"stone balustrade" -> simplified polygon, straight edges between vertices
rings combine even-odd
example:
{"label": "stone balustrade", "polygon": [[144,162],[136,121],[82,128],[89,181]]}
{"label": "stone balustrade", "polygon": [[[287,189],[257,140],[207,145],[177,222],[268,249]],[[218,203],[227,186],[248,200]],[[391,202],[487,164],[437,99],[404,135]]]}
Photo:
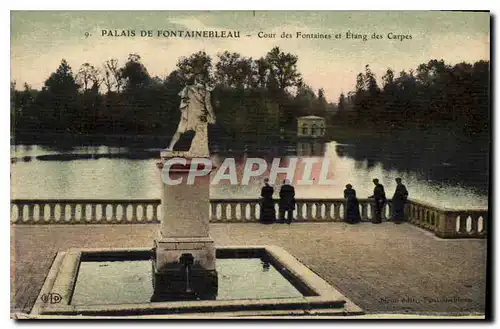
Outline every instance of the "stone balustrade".
{"label": "stone balustrade", "polygon": [[[11,201],[11,224],[126,224],[159,223],[160,213],[160,199],[103,200],[68,199],[62,200],[16,199]],[[418,201],[409,200],[406,210],[408,222],[430,231],[443,238],[486,238],[486,225],[488,217],[488,209],[474,210],[457,210],[440,208]],[[260,212],[259,199],[211,199],[209,213],[211,222],[220,223],[237,223],[258,221]],[[343,222],[345,203],[343,199],[298,199],[294,217],[299,222]],[[371,199],[358,199],[362,221],[371,221],[374,215],[374,207]],[[392,204],[389,199],[383,210],[383,220],[391,220]],[[275,208],[278,215],[278,199]]]}
{"label": "stone balustrade", "polygon": [[79,199],[49,200],[18,199],[11,201],[11,222],[17,224],[87,224],[150,223],[158,222],[158,211],[160,203],[159,199],[108,200],[93,200]]}

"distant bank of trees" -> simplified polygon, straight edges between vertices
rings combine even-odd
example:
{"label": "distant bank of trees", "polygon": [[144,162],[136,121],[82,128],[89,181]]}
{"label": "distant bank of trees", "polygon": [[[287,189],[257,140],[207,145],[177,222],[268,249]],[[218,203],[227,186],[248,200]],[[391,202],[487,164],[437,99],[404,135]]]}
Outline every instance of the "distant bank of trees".
{"label": "distant bank of trees", "polygon": [[344,124],[358,127],[369,126],[375,126],[384,129],[393,129],[404,128],[410,125],[424,128],[437,125],[447,126],[466,137],[473,137],[479,135],[488,135],[490,127],[490,90],[490,61],[479,61],[472,64],[460,63],[453,66],[445,64],[443,60],[432,60],[427,63],[419,65],[416,70],[402,71],[397,75],[390,67],[382,78],[382,86],[378,84],[375,76],[367,64],[364,73],[357,74],[355,90],[350,92],[346,95],[340,95],[338,105],[339,112],[336,120]]}
{"label": "distant bank of trees", "polygon": [[388,69],[380,85],[367,64],[364,73],[357,74],[355,90],[340,96],[337,104],[327,103],[323,88],[315,92],[305,82],[297,68],[298,57],[275,47],[262,57],[254,59],[226,51],[217,55],[216,61],[202,51],[180,58],[175,69],[166,76],[151,76],[138,54],[130,54],[125,64],[111,58],[99,66],[84,62],[76,71],[63,59],[57,69],[46,80],[41,90],[36,90],[25,84],[22,88],[11,82],[11,103],[12,133],[18,135],[25,133],[50,134],[59,133],[89,135],[173,135],[179,119],[179,91],[198,74],[203,74],[213,90],[212,102],[221,130],[229,138],[255,142],[261,141],[274,142],[285,132],[295,132],[297,116],[314,114],[327,117],[327,122],[334,123],[357,129],[369,128],[387,130],[407,127],[408,123],[422,127],[446,124],[465,136],[488,135],[489,128],[489,61],[479,61],[473,64],[462,63],[451,66],[437,60],[432,60],[408,72],[403,71],[396,75],[392,69]]}
{"label": "distant bank of trees", "polygon": [[138,54],[130,54],[127,61],[120,65],[117,59],[110,59],[99,67],[86,62],[75,72],[66,60],[62,60],[57,70],[48,77],[41,90],[36,90],[25,84],[23,89],[17,88],[15,82],[11,82],[11,113],[13,134],[21,134],[27,132],[40,134],[65,133],[71,134],[170,135],[175,131],[180,116],[179,107],[180,100],[179,93],[186,83],[191,82],[196,74],[203,74],[213,90],[212,102],[221,130],[228,136],[246,136],[254,140],[277,138],[280,133],[294,128],[296,116],[312,114],[321,115],[334,109],[334,105],[327,102],[322,88],[316,93],[305,84],[297,67],[298,57],[276,47],[257,60],[234,53],[224,52],[217,55],[217,63],[203,51],[179,59],[175,70],[165,77],[151,76]]}

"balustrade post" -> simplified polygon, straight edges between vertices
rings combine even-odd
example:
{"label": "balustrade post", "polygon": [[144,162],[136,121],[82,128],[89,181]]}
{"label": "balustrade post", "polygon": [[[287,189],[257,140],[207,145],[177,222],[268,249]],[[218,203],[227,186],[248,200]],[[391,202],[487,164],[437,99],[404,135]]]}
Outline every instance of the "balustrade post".
{"label": "balustrade post", "polygon": [[[10,212],[10,217],[11,223],[13,223],[17,222],[17,221],[19,217],[19,209],[18,205],[14,204],[11,203]],[[15,218],[13,218],[14,208],[17,209],[17,217]]]}
{"label": "balustrade post", "polygon": [[453,212],[445,211],[439,212],[438,221],[435,230],[435,235],[442,238],[452,238],[456,236],[456,221],[457,213]]}

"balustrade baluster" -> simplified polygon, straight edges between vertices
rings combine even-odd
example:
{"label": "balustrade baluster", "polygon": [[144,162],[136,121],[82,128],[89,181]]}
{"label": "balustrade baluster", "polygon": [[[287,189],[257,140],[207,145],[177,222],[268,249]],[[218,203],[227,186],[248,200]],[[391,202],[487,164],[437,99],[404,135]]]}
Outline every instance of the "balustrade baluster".
{"label": "balustrade baluster", "polygon": [[324,219],[329,221],[333,221],[332,214],[331,215],[333,205],[332,203],[325,203],[325,215]]}
{"label": "balustrade baluster", "polygon": [[30,221],[34,221],[34,206],[36,205],[32,204],[28,204],[27,207],[28,205],[28,216],[27,220]]}
{"label": "balustrade baluster", "polygon": [[340,214],[340,207],[342,203],[343,202],[336,202],[333,204],[334,208],[334,220],[337,221],[341,221]]}
{"label": "balustrade baluster", "polygon": [[117,206],[119,205],[115,204],[112,204],[111,207],[112,211],[111,220],[112,224],[114,222],[116,222],[117,218]]}
{"label": "balustrade baluster", "polygon": [[304,205],[306,208],[306,215],[304,219],[307,221],[309,221],[313,219],[312,216],[312,205],[314,204],[307,202],[305,202]]}
{"label": "balustrade baluster", "polygon": [[220,216],[221,221],[226,221],[228,219],[227,214],[227,208],[228,204],[226,203],[222,203],[220,204],[221,206],[221,218]]}
{"label": "balustrade baluster", "polygon": [[[303,205],[304,204],[300,202],[296,202],[296,215],[295,219],[298,220],[302,220],[304,219],[302,211]],[[279,210],[277,214],[276,213],[276,218],[278,218],[279,214]]]}
{"label": "balustrade baluster", "polygon": [[56,204],[51,203],[50,205],[49,203],[49,217],[48,222],[54,222],[55,220],[55,210]]}
{"label": "balustrade baluster", "polygon": [[152,222],[157,222],[159,221],[158,212],[158,206],[157,204],[153,204],[152,206],[153,210],[152,218]]}
{"label": "balustrade baluster", "polygon": [[[91,204],[91,214],[90,221],[93,222],[93,221],[97,222],[98,220],[96,212],[98,211],[96,211],[97,205],[95,204]],[[101,212],[102,214],[102,211]]]}
{"label": "balustrade baluster", "polygon": [[361,208],[361,219],[364,220],[368,220],[368,204],[364,203],[363,203],[360,204]]}
{"label": "balustrade baluster", "polygon": [[467,232],[466,230],[467,216],[465,214],[461,214],[459,218],[459,228],[458,232],[463,234]]}
{"label": "balustrade baluster", "polygon": [[479,215],[472,215],[471,218],[471,229],[470,233],[473,234],[475,234],[479,232]]}
{"label": "balustrade baluster", "polygon": [[23,222],[25,221],[24,210],[25,204],[19,204],[18,207],[18,218],[19,222]]}
{"label": "balustrade baluster", "polygon": [[417,209],[417,218],[416,225],[421,227],[423,224],[422,225],[423,217],[423,212],[422,207],[418,206]]}
{"label": "balustrade baluster", "polygon": [[46,205],[45,203],[41,203],[40,205],[39,203],[39,211],[38,218],[39,222],[43,223],[45,219],[45,205]]}
{"label": "balustrade baluster", "polygon": [[70,205],[69,203],[70,211],[70,215],[69,222],[75,222],[76,220],[76,204],[72,203]]}
{"label": "balustrade baluster", "polygon": [[210,220],[213,221],[217,221],[217,203],[210,203]]}
{"label": "balustrade baluster", "polygon": [[425,220],[424,216],[425,214],[423,208],[419,206],[418,209],[418,218],[417,225],[421,227],[425,226],[424,225],[424,220]]}
{"label": "balustrade baluster", "polygon": [[142,204],[141,207],[142,211],[141,216],[141,222],[147,222],[147,209],[148,205],[146,204]]}
{"label": "balustrade baluster", "polygon": [[127,219],[127,210],[128,204],[121,204],[122,212],[121,221],[124,222],[128,222]]}
{"label": "balustrade baluster", "polygon": [[253,202],[251,202],[249,203],[250,213],[248,219],[248,221],[252,221],[256,220],[256,209],[257,203]]}
{"label": "balustrade baluster", "polygon": [[66,204],[64,203],[60,204],[59,203],[60,210],[59,219],[59,223],[64,223],[66,219]]}
{"label": "balustrade baluster", "polygon": [[17,216],[15,219],[14,216],[14,209],[18,210],[17,211],[17,214],[19,214],[18,207],[17,205],[11,203],[11,205],[10,209],[11,213],[10,217],[11,223],[14,223],[18,220],[16,219],[20,216]]}
{"label": "balustrade baluster", "polygon": [[80,221],[82,222],[86,222],[86,216],[87,218],[86,211],[87,205],[85,204],[81,204],[81,210]]}
{"label": "balustrade baluster", "polygon": [[233,221],[237,221],[236,213],[236,209],[237,203],[231,203],[229,204],[230,210],[230,220]]}
{"label": "balustrade baluster", "polygon": [[386,219],[390,220],[394,219],[392,217],[392,212],[393,214],[392,209],[393,205],[392,202],[387,202],[387,208],[386,212],[384,212],[385,217],[386,215]]}
{"label": "balustrade baluster", "polygon": [[316,210],[314,215],[313,216],[313,220],[320,221],[322,219],[321,208],[321,203],[317,202],[315,202],[314,205]]}
{"label": "balustrade baluster", "polygon": [[138,221],[137,212],[138,204],[134,203],[130,205],[132,206],[132,211],[131,220],[132,222],[136,222]]}

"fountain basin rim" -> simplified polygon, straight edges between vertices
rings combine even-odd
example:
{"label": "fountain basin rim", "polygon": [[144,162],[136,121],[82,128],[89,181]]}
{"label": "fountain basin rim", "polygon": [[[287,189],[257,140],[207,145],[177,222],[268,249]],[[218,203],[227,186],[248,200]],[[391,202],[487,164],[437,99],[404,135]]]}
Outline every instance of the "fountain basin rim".
{"label": "fountain basin rim", "polygon": [[[364,314],[361,308],[348,299],[337,290],[279,246],[265,245],[253,245],[251,246],[217,246],[217,250],[223,252],[241,252],[264,251],[291,276],[312,291],[315,296],[309,296],[290,298],[260,299],[218,300],[184,301],[149,303],[90,305],[71,305],[71,299],[75,286],[80,262],[93,257],[117,257],[124,260],[134,260],[143,259],[151,252],[151,248],[73,248],[66,251],[58,252],[32,310],[30,315],[75,316],[79,315],[88,316],[156,316],[161,315],[200,314],[238,312],[250,315],[262,312],[271,311],[288,315],[295,312],[303,312],[316,309],[329,310],[335,314],[346,315]],[[55,293],[61,295],[61,302],[52,304],[42,297]]]}

